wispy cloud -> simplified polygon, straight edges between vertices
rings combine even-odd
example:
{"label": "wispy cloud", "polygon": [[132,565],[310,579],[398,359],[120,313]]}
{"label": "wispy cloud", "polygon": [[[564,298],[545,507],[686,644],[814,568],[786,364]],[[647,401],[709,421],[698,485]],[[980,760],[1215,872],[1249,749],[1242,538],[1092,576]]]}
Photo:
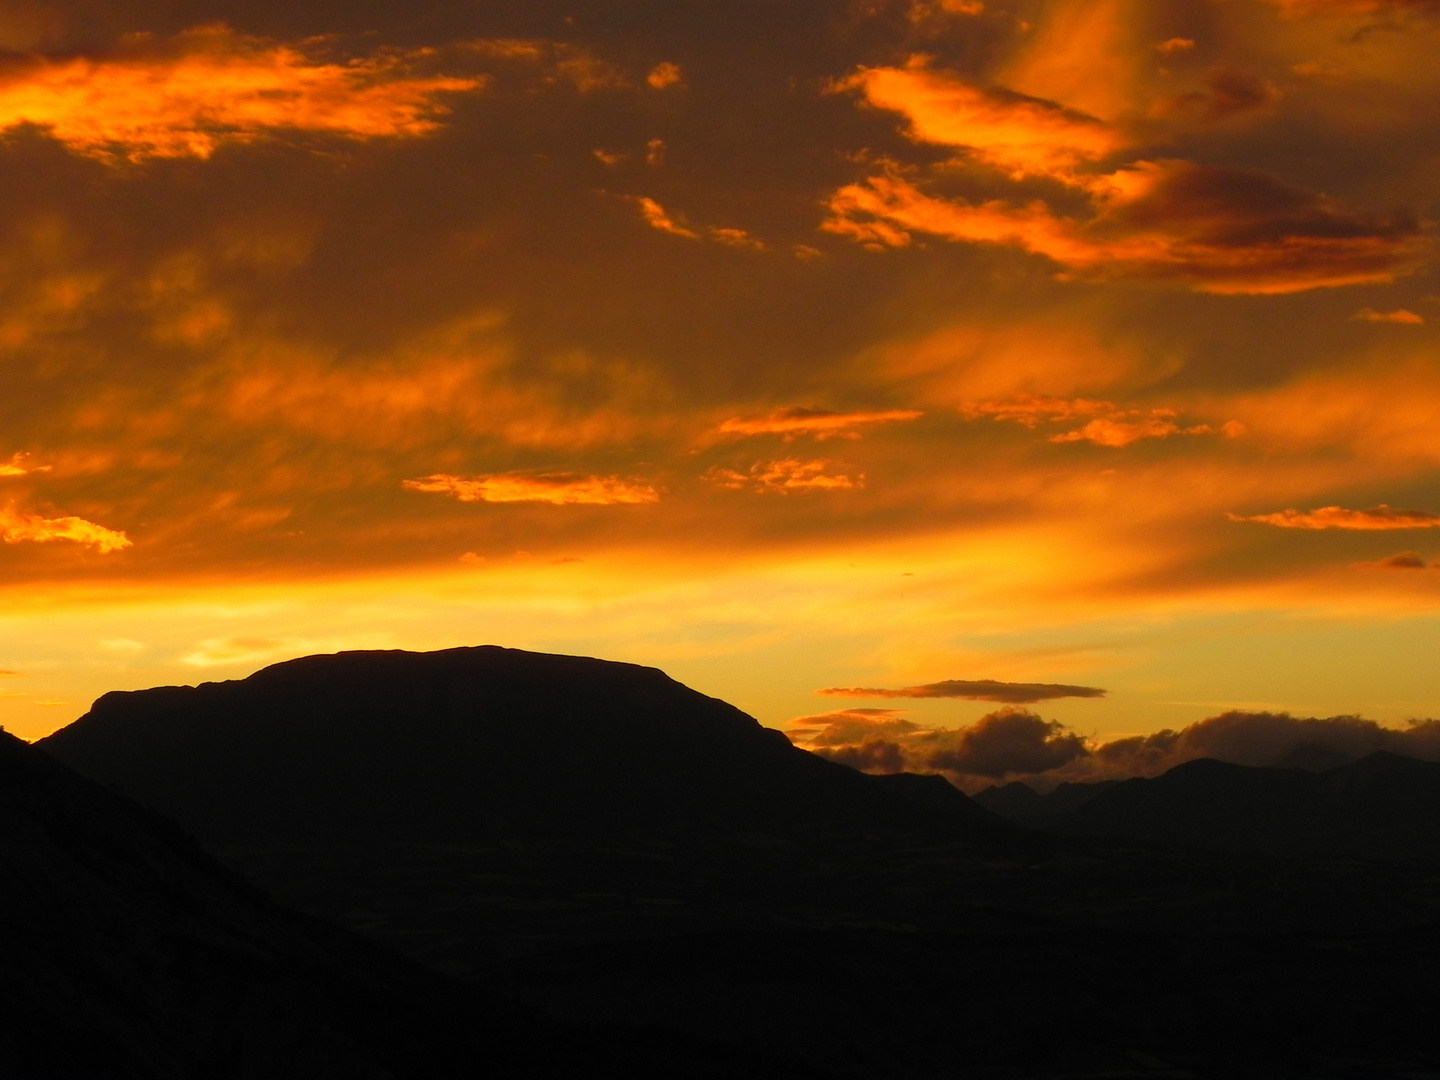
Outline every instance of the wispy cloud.
{"label": "wispy cloud", "polygon": [[563,472],[513,472],[465,477],[439,473],[422,479],[404,481],[404,487],[412,490],[450,495],[462,502],[483,502],[502,503],[535,502],[556,505],[604,505],[656,503],[660,498],[660,491],[652,484],[634,479]]}
{"label": "wispy cloud", "polygon": [[11,506],[0,510],[0,537],[7,543],[67,540],[91,546],[103,554],[131,547],[132,543],[124,533],[112,530],[75,516],[48,518],[18,510]]}
{"label": "wispy cloud", "polygon": [[28,454],[21,452],[13,455],[8,462],[0,461],[0,477],[6,477],[21,476],[36,472],[46,472],[51,470],[51,466],[33,466],[28,464]]}
{"label": "wispy cloud", "polygon": [[1271,4],[1278,6],[1287,17],[1365,15],[1391,11],[1440,12],[1440,0],[1268,0]]}
{"label": "wispy cloud", "polygon": [[1226,515],[1231,521],[1260,523],[1283,528],[1317,530],[1335,529],[1369,531],[1428,528],[1440,527],[1440,514],[1417,510],[1396,509],[1383,504],[1368,510],[1353,510],[1335,506],[1322,507],[1311,511],[1288,509],[1268,514],[1252,515],[1238,515],[1230,512]]}
{"label": "wispy cloud", "polygon": [[708,470],[704,475],[705,479],[721,487],[737,490],[748,489],[762,493],[777,494],[856,489],[864,486],[864,474],[850,475],[826,472],[838,463],[821,459],[805,461],[791,458],[756,463],[746,472],[719,467]]}
{"label": "wispy cloud", "polygon": [[912,421],[924,415],[916,410],[886,410],[842,412],[796,407],[771,413],[763,417],[727,419],[716,430],[721,434],[747,436],[778,434],[789,440],[801,436],[810,436],[819,441],[834,438],[855,439],[860,437],[859,429],[878,424]]}
{"label": "wispy cloud", "polygon": [[1000,421],[1014,422],[1033,429],[1044,423],[1070,422],[1090,417],[1081,427],[1048,436],[1048,441],[1056,443],[1089,442],[1098,446],[1121,448],[1142,440],[1184,435],[1192,436],[1218,434],[1233,438],[1245,433],[1245,426],[1236,421],[1228,421],[1217,428],[1209,424],[1184,425],[1177,420],[1177,410],[1166,408],[1125,408],[1108,401],[1081,398],[1073,399],[1022,395],[1016,398],[996,401],[972,401],[961,405],[961,413],[968,419],[987,417]]}
{"label": "wispy cloud", "polygon": [[765,250],[765,243],[742,229],[731,227],[707,227],[702,231],[685,226],[679,222],[655,200],[647,197],[636,197],[632,200],[637,204],[645,221],[654,229],[687,239],[700,240],[709,239],[727,246],[757,250]]}
{"label": "wispy cloud", "polygon": [[1360,568],[1387,570],[1421,570],[1429,568],[1432,564],[1428,563],[1426,559],[1415,552],[1408,551],[1386,557],[1376,561],[1357,564]]}
{"label": "wispy cloud", "polygon": [[427,52],[392,50],[335,61],[318,55],[322,43],[285,44],[245,35],[219,25],[190,30],[166,41],[145,37],[132,39],[126,54],[107,58],[35,59],[9,66],[0,77],[0,130],[33,124],[78,154],[109,159],[209,157],[221,144],[253,140],[264,132],[285,130],[335,134],[358,139],[423,135],[434,130],[445,110],[437,95],[477,89],[483,80],[418,74],[412,68]]}
{"label": "wispy cloud", "polygon": [[936,683],[900,688],[831,687],[816,691],[822,695],[864,698],[951,698],[1019,704],[1024,704],[1069,697],[1090,698],[1105,697],[1106,691],[1100,688],[1062,684],[1007,682],[992,680],[946,680]]}
{"label": "wispy cloud", "polygon": [[1370,308],[1365,308],[1353,315],[1352,320],[1379,323],[1387,323],[1405,325],[1423,325],[1426,321],[1424,317],[1406,309],[1400,309],[1388,312],[1383,312]]}

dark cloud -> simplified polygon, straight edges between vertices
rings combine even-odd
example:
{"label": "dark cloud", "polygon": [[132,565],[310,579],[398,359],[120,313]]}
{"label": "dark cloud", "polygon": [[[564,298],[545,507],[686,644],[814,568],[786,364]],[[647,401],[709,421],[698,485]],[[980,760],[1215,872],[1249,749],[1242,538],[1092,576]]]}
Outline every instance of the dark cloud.
{"label": "dark cloud", "polygon": [[1407,551],[1393,555],[1371,563],[1360,564],[1369,568],[1391,570],[1401,570],[1424,569],[1430,566],[1423,557],[1416,553]]}
{"label": "dark cloud", "polygon": [[837,687],[821,689],[817,693],[833,696],[883,698],[955,698],[1016,704],[1023,704],[1068,697],[1096,698],[1105,696],[1106,691],[1099,688],[1061,684],[1004,682],[995,680],[946,680],[930,684],[895,689],[891,688]]}
{"label": "dark cloud", "polygon": [[796,739],[797,743],[828,758],[873,772],[907,771],[943,774],[962,788],[974,791],[997,779],[1022,779],[1043,790],[1064,781],[1081,782],[1155,776],[1185,762],[1205,757],[1255,767],[1329,768],[1381,750],[1428,760],[1440,760],[1440,719],[1413,720],[1397,730],[1357,716],[1297,717],[1287,713],[1229,711],[1185,727],[1098,744],[1057,721],[1048,721],[1030,710],[1008,707],[986,715],[971,726],[956,729],[928,728],[899,718],[896,710],[850,710],[803,719],[811,724],[826,723],[818,733]]}

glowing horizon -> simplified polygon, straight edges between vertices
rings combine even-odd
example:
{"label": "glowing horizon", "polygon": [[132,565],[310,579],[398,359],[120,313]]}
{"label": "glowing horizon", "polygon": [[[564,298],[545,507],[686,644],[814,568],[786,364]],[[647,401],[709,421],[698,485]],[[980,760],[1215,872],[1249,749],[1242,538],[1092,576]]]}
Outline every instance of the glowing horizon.
{"label": "glowing horizon", "polygon": [[1409,0],[911,0],[663,12],[634,0],[363,12],[346,5],[145,5],[119,0],[97,21],[71,0],[38,0],[0,19],[0,359],[0,724],[29,739],[73,721],[103,691],[238,676],[309,651],[500,644],[651,664],[776,726],[827,714],[826,689],[882,690],[906,698],[907,723],[963,728],[1010,700],[1100,741],[1187,726],[1230,710],[1362,715],[1391,727],[1440,713],[1440,684],[1423,659],[1440,643],[1440,305],[1428,147],[1435,143],[1440,5]]}

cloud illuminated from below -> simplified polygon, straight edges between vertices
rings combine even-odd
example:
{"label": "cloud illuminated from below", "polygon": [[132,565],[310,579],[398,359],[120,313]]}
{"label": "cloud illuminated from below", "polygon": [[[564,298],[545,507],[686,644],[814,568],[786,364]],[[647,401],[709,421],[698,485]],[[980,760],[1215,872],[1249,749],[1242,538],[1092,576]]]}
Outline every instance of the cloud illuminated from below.
{"label": "cloud illuminated from below", "polygon": [[901,688],[834,687],[817,690],[820,695],[873,698],[953,698],[1014,704],[1024,704],[1069,697],[1092,698],[1104,697],[1107,692],[1100,688],[1060,684],[1006,682],[994,680],[946,680],[935,683]]}
{"label": "cloud illuminated from below", "polygon": [[103,158],[208,158],[222,143],[250,141],[263,132],[282,129],[330,133],[358,139],[423,135],[437,128],[435,117],[447,111],[435,101],[437,93],[476,90],[482,79],[415,75],[406,67],[427,54],[394,50],[341,63],[313,56],[316,44],[287,45],[244,35],[218,25],[192,29],[164,43],[142,38],[134,54],[103,59],[29,60],[0,71],[0,131],[30,124],[40,128],[76,153]]}
{"label": "cloud illuminated from below", "polygon": [[831,438],[859,438],[858,429],[869,425],[916,420],[922,416],[921,412],[913,410],[890,410],[841,412],[797,407],[754,418],[734,418],[724,421],[717,429],[720,434],[747,436],[778,434],[790,439],[807,434],[821,441]]}
{"label": "cloud illuminated from below", "polygon": [[639,480],[564,472],[537,473],[514,472],[466,477],[438,473],[422,479],[404,481],[404,487],[417,491],[448,494],[463,502],[519,503],[534,502],[556,505],[603,505],[656,503],[660,498],[660,492],[655,486]]}
{"label": "cloud illuminated from below", "polygon": [[1333,529],[1371,531],[1440,527],[1440,515],[1424,511],[1396,509],[1383,504],[1369,510],[1352,510],[1336,506],[1322,507],[1308,512],[1290,509],[1268,514],[1246,516],[1230,513],[1226,515],[1231,521],[1261,523],[1283,528],[1315,530]]}
{"label": "cloud illuminated from below", "polygon": [[124,533],[112,530],[75,516],[49,518],[16,510],[12,505],[0,510],[0,538],[9,543],[32,541],[45,542],[64,539],[92,546],[103,554],[130,547],[132,543]]}

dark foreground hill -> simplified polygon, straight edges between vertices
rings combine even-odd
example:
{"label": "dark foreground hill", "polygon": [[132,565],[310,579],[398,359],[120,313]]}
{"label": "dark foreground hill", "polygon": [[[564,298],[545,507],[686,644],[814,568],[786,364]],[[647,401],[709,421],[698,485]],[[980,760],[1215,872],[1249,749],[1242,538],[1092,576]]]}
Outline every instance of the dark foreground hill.
{"label": "dark foreground hill", "polygon": [[[279,1080],[368,1080],[453,1076],[455,1062],[488,1046],[515,1047],[545,1030],[519,1016],[492,1020],[494,1005],[352,935],[282,910],[216,863],[170,822],[82,778],[14,737],[0,732],[0,958],[0,1076],[17,1080]],[[553,1060],[568,1065],[580,1057],[557,1048]]]}
{"label": "dark foreground hill", "polygon": [[1357,857],[1440,858],[1440,764],[1378,752],[1360,760],[1318,772],[1287,768],[1257,768],[1203,759],[1182,764],[1158,777],[1089,785],[1067,784],[1043,796],[1018,783],[980,793],[976,801],[1013,820],[1064,834],[1181,843],[1214,850],[1298,855],[1318,853]]}
{"label": "dark foreground hill", "polygon": [[104,695],[83,718],[38,744],[83,774],[115,786],[168,814],[208,840],[471,840],[505,836],[614,834],[712,828],[775,831],[810,825],[849,828],[957,827],[977,836],[1004,837],[1011,828],[937,778],[874,778],[803,752],[734,707],[691,690],[654,668],[486,646],[429,653],[373,651],[309,657],[271,666],[244,680]]}

